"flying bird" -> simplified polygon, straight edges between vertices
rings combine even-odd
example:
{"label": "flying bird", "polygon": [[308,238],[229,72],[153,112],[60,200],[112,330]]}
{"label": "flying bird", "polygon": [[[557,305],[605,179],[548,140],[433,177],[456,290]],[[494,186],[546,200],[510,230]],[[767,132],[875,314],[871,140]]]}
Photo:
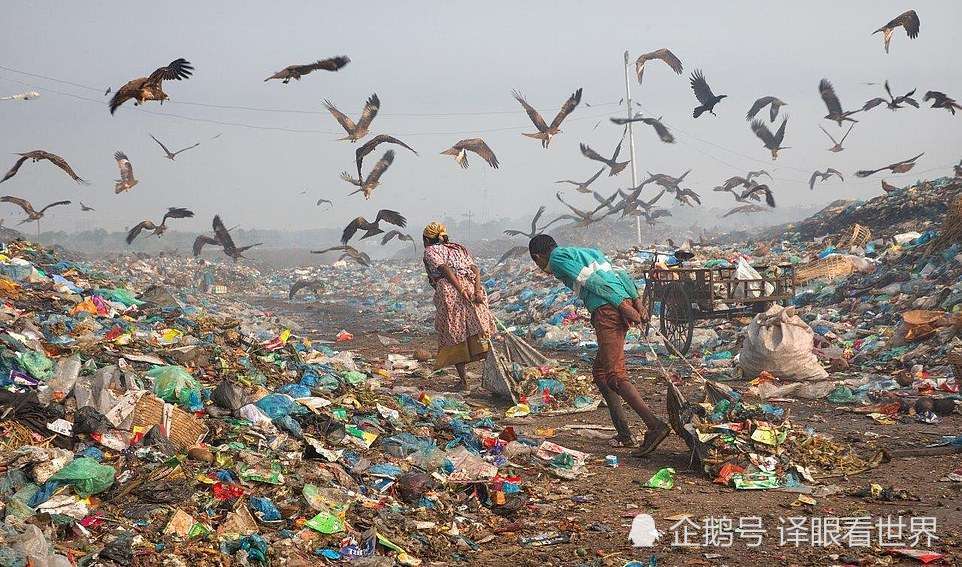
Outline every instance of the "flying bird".
{"label": "flying bird", "polygon": [[696,69],[691,76],[690,83],[692,89],[700,105],[695,108],[693,112],[693,117],[697,118],[706,111],[714,115],[714,108],[722,99],[727,97],[727,95],[714,95],[705,78],[701,70]]}
{"label": "flying bird", "polygon": [[337,71],[347,65],[351,60],[345,56],[336,56],[307,64],[299,65],[290,65],[281,70],[264,80],[266,82],[273,79],[282,79],[282,84],[288,84],[291,79],[299,81],[301,77],[310,73],[316,70]]}
{"label": "flying bird", "polygon": [[368,134],[371,123],[379,111],[380,105],[380,101],[376,93],[370,96],[367,100],[357,124],[349,117],[337,109],[331,101],[325,99],[324,104],[327,109],[347,133],[347,136],[338,140],[348,140],[353,143],[364,137]]}
{"label": "flying bird", "polygon": [[194,68],[185,58],[178,58],[166,66],[157,69],[147,77],[143,77],[131,80],[117,90],[111,99],[109,105],[110,113],[114,114],[117,109],[128,100],[134,99],[136,106],[152,100],[160,101],[161,104],[170,97],[162,89],[163,80],[183,80],[191,77]]}
{"label": "flying bird", "polygon": [[496,263],[495,266],[499,265],[505,261],[511,258],[520,257],[527,255],[529,249],[527,245],[522,245],[513,247],[506,251],[499,259]]}
{"label": "flying bird", "polygon": [[652,211],[644,210],[640,212],[640,216],[644,217],[647,224],[653,227],[657,224],[657,219],[663,217],[668,217],[672,216],[670,211],[663,209],[659,209]]}
{"label": "flying bird", "polygon": [[359,251],[354,247],[347,245],[343,245],[341,246],[336,246],[320,250],[315,250],[309,251],[313,254],[322,254],[333,251],[340,251],[344,253],[339,257],[338,261],[342,260],[348,257],[351,258],[361,265],[367,267],[371,266],[371,259],[368,254]]}
{"label": "flying bird", "polygon": [[932,104],[931,108],[943,108],[950,112],[954,116],[957,109],[962,110],[962,107],[953,99],[949,97],[944,93],[937,91],[927,91],[922,100],[926,102],[932,99]]}
{"label": "flying bird", "polygon": [[677,178],[666,174],[659,173],[655,174],[648,172],[649,178],[641,183],[640,187],[652,182],[666,189],[670,192],[675,192],[679,190],[680,183],[683,181],[692,170],[690,169]]}
{"label": "flying bird", "polygon": [[332,209],[333,207],[333,202],[330,200],[322,198],[321,198],[317,200],[316,205],[316,206],[320,206],[321,204],[326,203],[330,205]]}
{"label": "flying bird", "polygon": [[646,62],[653,60],[660,60],[669,66],[675,73],[680,75],[683,71],[682,63],[678,57],[673,54],[668,48],[663,48],[651,52],[640,55],[635,62],[635,68],[638,81],[641,85]]}
{"label": "flying bird", "polygon": [[488,145],[480,138],[473,138],[461,140],[445,151],[441,152],[442,155],[450,155],[454,156],[456,161],[461,167],[466,169],[469,166],[466,152],[471,151],[475,153],[485,160],[492,168],[499,169],[499,163],[495,155]]}
{"label": "flying bird", "polygon": [[910,171],[915,165],[915,161],[925,154],[923,152],[914,157],[873,170],[860,170],[855,173],[856,177],[862,178],[867,177],[884,170],[888,170],[894,173],[904,173]]}
{"label": "flying bird", "polygon": [[79,202],[81,209],[81,211],[87,212],[88,211],[93,211],[97,210],[93,208],[86,205],[81,201],[82,202]]}
{"label": "flying bird", "polygon": [[642,122],[654,128],[661,141],[668,143],[674,143],[675,139],[669,130],[661,121],[661,117],[657,118],[649,118],[643,117],[640,113],[636,113],[633,118],[610,118],[611,122],[619,125],[623,125],[634,122]]}
{"label": "flying bird", "polygon": [[416,244],[414,238],[410,234],[399,231],[393,228],[392,230],[385,232],[381,240],[381,245],[385,245],[389,242],[395,239],[399,241],[404,241],[411,242],[416,250]]}
{"label": "flying bird", "polygon": [[522,235],[529,239],[533,239],[536,235],[541,234],[537,227],[537,223],[547,208],[545,206],[541,206],[532,219],[530,227],[530,232],[524,232],[523,230],[509,229],[505,230],[503,233],[508,236],[515,236]]}
{"label": "flying bird", "polygon": [[555,181],[556,184],[561,183],[568,183],[576,186],[575,190],[582,193],[591,193],[589,186],[604,172],[605,168],[603,167],[585,182],[579,182],[572,180],[563,180]]}
{"label": "flying bird", "polygon": [[829,120],[836,121],[840,127],[843,121],[859,122],[849,117],[860,110],[848,111],[843,111],[841,104],[830,81],[823,78],[819,84],[819,89],[820,95],[829,112],[824,118]]}
{"label": "flying bird", "polygon": [[723,218],[736,214],[748,214],[762,212],[767,212],[771,210],[768,208],[753,204],[746,204],[734,208],[725,213],[722,217]]}
{"label": "flying bird", "polygon": [[199,235],[195,240],[192,246],[193,257],[196,257],[200,255],[204,246],[209,245],[220,245],[219,241],[215,237],[211,237],[206,235]]}
{"label": "flying bird", "polygon": [[609,177],[616,175],[625,169],[629,165],[630,161],[620,162],[616,162],[621,149],[624,138],[622,138],[617,145],[611,158],[609,159],[603,157],[591,148],[585,143],[580,143],[580,148],[582,155],[591,160],[603,163],[609,167]]}
{"label": "flying bird", "polygon": [[851,124],[846,132],[841,139],[842,140],[836,141],[835,139],[831,134],[820,125],[819,126],[822,131],[827,135],[834,144],[832,148],[828,150],[836,153],[843,151],[844,147],[842,145],[847,137],[854,127],[854,124]]}
{"label": "flying bird", "polygon": [[751,200],[759,201],[764,197],[765,203],[770,207],[776,207],[773,194],[768,185],[754,183],[749,181],[745,189],[741,192],[736,191],[733,186],[729,187],[727,184],[713,189],[714,191],[731,192],[736,202],[747,203]]}
{"label": "flying bird", "polygon": [[667,191],[663,189],[651,199],[646,201],[639,198],[643,186],[633,190],[629,193],[618,190],[622,200],[614,209],[622,211],[622,218],[629,216],[638,216],[642,214],[642,211],[647,212],[652,212],[653,207]]}
{"label": "flying bird", "polygon": [[840,180],[844,182],[844,178],[841,172],[832,168],[828,168],[824,173],[818,170],[814,171],[809,180],[810,190],[814,190],[814,186],[817,179],[821,182],[825,181],[833,175],[837,175]]}
{"label": "flying bird", "polygon": [[750,120],[754,118],[758,112],[762,110],[766,106],[770,105],[770,121],[774,122],[776,119],[780,108],[788,104],[773,96],[766,96],[756,100],[746,115],[746,120]]}
{"label": "flying bird", "polygon": [[689,188],[679,188],[673,192],[675,199],[683,204],[694,207],[693,202],[702,205],[701,199],[699,194]]}
{"label": "flying bird", "polygon": [[352,220],[343,231],[341,239],[341,243],[346,245],[356,233],[359,230],[364,230],[365,232],[361,240],[385,233],[380,227],[380,222],[382,221],[404,228],[407,223],[406,219],[399,213],[395,211],[387,209],[383,209],[378,212],[374,222],[367,221],[364,217],[358,217]]}
{"label": "flying bird", "polygon": [[923,156],[924,152],[911,158],[874,170],[861,170],[855,173],[857,177],[867,177],[873,174],[887,169],[894,173],[904,173],[910,171],[916,164],[916,160]]}
{"label": "flying bird", "polygon": [[239,259],[244,257],[243,253],[254,247],[261,245],[263,243],[257,243],[240,247],[236,246],[228,230],[218,215],[214,215],[212,223],[212,227],[218,244],[222,247],[225,254],[231,258],[236,263]]}
{"label": "flying bird", "polygon": [[771,174],[765,170],[758,170],[756,171],[750,171],[746,174],[746,178],[749,182],[755,177],[760,177],[762,174],[772,179]]}
{"label": "flying bird", "polygon": [[892,111],[903,108],[902,103],[910,105],[919,109],[919,103],[912,97],[917,89],[914,89],[904,95],[898,97],[894,97],[891,92],[888,80],[884,81],[884,87],[889,99],[878,97],[872,99],[866,102],[862,107],[862,111],[868,111],[883,103]]}
{"label": "flying bird", "polygon": [[380,143],[390,143],[399,145],[411,151],[416,155],[418,154],[415,150],[403,142],[389,135],[379,134],[358,148],[355,153],[358,176],[358,179],[362,177],[361,169],[363,158],[377,147]]}
{"label": "flying bird", "polygon": [[28,160],[32,160],[33,164],[42,160],[47,160],[58,167],[62,170],[75,181],[82,184],[89,185],[89,182],[79,177],[65,160],[61,157],[55,154],[42,150],[34,150],[24,153],[17,153],[20,157],[0,181],[1,183],[16,175],[23,164]]}
{"label": "flying bird", "polygon": [[289,290],[289,300],[293,300],[295,295],[299,290],[307,288],[311,289],[316,296],[324,287],[324,283],[319,280],[300,279],[292,283],[292,284]]}
{"label": "flying bird", "polygon": [[559,128],[564,119],[575,110],[581,100],[582,93],[582,89],[578,88],[567,100],[562,106],[550,125],[547,125],[540,113],[529,104],[518,91],[512,91],[512,95],[522,106],[526,112],[529,118],[537,129],[538,133],[522,133],[523,136],[540,139],[543,148],[547,148],[550,142],[551,138],[561,132]]}
{"label": "flying bird", "polygon": [[773,161],[777,159],[778,151],[789,148],[781,145],[783,141],[788,118],[786,116],[778,129],[774,135],[761,120],[756,119],[751,122],[751,129],[758,138],[763,141],[763,146],[770,150]]}
{"label": "flying bird", "polygon": [[165,157],[170,160],[174,160],[178,154],[197,147],[201,144],[198,142],[193,145],[179,150],[175,152],[171,152],[163,143],[151,134],[150,133],[150,137],[162,148],[166,155]]}
{"label": "flying bird", "polygon": [[900,188],[894,185],[887,183],[883,178],[881,181],[881,187],[884,192],[888,193],[899,190]]}
{"label": "flying bird", "polygon": [[144,230],[151,231],[159,237],[166,232],[167,228],[166,223],[168,218],[189,218],[194,216],[193,212],[185,208],[177,207],[170,207],[164,215],[160,224],[156,224],[150,220],[143,220],[131,229],[126,237],[126,241],[128,245]]}
{"label": "flying bird", "polygon": [[[615,193],[610,197],[606,199],[595,196],[601,202],[595,209],[588,211],[582,211],[565,202],[560,192],[555,195],[559,201],[572,211],[573,215],[569,214],[564,214],[556,218],[544,226],[541,230],[545,230],[555,223],[561,220],[572,220],[574,224],[586,227],[593,223],[597,222],[614,213],[612,203],[619,193]],[[608,209],[606,213],[599,216],[595,216],[604,209]]]}
{"label": "flying bird", "polygon": [[903,27],[908,37],[914,39],[918,37],[920,28],[920,21],[917,13],[913,10],[908,10],[875,31],[872,35],[881,32],[883,33],[883,37],[885,52],[889,54],[889,47],[892,36],[895,30],[899,27]]}
{"label": "flying bird", "polygon": [[35,210],[30,202],[22,198],[7,195],[0,198],[0,202],[10,203],[19,206],[28,216],[18,224],[24,224],[31,221],[39,221],[44,215],[45,211],[53,207],[71,204],[71,201],[67,200],[54,202],[47,205],[38,211]]}
{"label": "flying bird", "polygon": [[120,179],[115,180],[115,195],[129,190],[140,182],[134,176],[132,165],[127,156],[122,151],[118,151],[113,155],[116,161],[120,172]]}
{"label": "flying bird", "polygon": [[371,194],[375,188],[379,185],[381,177],[388,168],[393,162],[395,154],[393,150],[387,150],[380,160],[378,160],[368,175],[365,179],[356,179],[351,176],[345,171],[341,173],[341,178],[359,188],[349,194],[352,195],[359,192],[363,192],[365,199],[370,199]]}

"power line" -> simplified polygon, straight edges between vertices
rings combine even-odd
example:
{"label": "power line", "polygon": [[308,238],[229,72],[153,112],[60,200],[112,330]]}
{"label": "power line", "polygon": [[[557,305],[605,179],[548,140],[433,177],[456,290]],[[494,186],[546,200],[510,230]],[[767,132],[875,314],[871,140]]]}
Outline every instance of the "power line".
{"label": "power line", "polygon": [[[171,100],[166,104],[192,106],[228,110],[236,110],[253,112],[327,116],[329,113],[325,110],[292,109],[204,103],[191,101]],[[509,110],[474,111],[464,112],[424,113],[379,113],[378,117],[437,118],[446,118],[466,116],[507,115],[518,115],[524,109],[513,109]],[[95,87],[40,74],[32,73],[0,65],[0,69],[32,77],[85,89],[95,92],[103,92],[105,89]],[[616,106],[620,102],[606,102],[589,105],[593,107]]]}

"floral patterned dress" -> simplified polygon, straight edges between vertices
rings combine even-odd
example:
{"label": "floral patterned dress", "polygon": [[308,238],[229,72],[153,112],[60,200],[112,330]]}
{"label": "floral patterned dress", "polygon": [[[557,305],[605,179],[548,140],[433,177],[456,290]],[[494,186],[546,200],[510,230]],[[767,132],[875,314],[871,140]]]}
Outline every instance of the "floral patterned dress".
{"label": "floral patterned dress", "polygon": [[462,285],[473,294],[472,270],[476,265],[466,248],[459,244],[447,243],[425,247],[424,262],[430,283],[435,290],[433,301],[437,310],[435,322],[439,346],[435,366],[439,368],[455,364],[476,361],[484,358],[489,348],[486,339],[495,332],[493,317],[490,311],[486,294],[481,305],[470,301],[460,294],[453,284],[444,275],[440,268],[446,264],[462,281]]}

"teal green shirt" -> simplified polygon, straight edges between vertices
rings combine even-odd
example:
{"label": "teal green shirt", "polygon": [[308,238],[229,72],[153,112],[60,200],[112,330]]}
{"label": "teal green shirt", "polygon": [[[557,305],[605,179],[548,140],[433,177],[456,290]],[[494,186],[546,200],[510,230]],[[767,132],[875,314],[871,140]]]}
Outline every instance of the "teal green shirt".
{"label": "teal green shirt", "polygon": [[623,270],[614,268],[602,252],[596,249],[573,247],[557,247],[550,253],[548,265],[549,270],[568,287],[574,291],[584,303],[589,312],[593,312],[600,307],[606,305],[617,307],[624,299],[635,299],[639,295],[636,285],[628,273]]}

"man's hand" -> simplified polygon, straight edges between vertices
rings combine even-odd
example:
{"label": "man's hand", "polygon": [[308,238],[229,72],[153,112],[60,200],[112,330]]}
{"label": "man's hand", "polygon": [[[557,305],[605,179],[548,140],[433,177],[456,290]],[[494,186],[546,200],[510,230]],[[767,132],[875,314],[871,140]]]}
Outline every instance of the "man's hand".
{"label": "man's hand", "polygon": [[485,299],[486,293],[484,289],[480,283],[476,283],[474,291],[474,299],[475,303],[479,304],[483,304]]}
{"label": "man's hand", "polygon": [[644,296],[640,295],[633,300],[633,304],[636,310],[639,314],[643,322],[647,322],[650,321],[651,315],[645,301]]}
{"label": "man's hand", "polygon": [[619,312],[624,320],[631,325],[638,325],[642,323],[641,313],[636,309],[632,300],[626,299],[618,306]]}

